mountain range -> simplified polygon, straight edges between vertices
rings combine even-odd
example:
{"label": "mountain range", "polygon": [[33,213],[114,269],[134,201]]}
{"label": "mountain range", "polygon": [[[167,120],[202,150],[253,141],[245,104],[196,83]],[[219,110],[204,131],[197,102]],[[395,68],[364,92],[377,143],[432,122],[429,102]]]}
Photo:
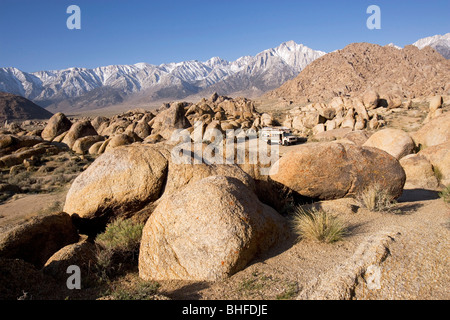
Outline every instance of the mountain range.
{"label": "mountain range", "polygon": [[71,68],[63,70],[43,71],[27,73],[15,68],[0,68],[0,91],[21,95],[52,111],[79,110],[98,108],[120,103],[131,97],[140,97],[148,101],[155,101],[167,99],[181,99],[201,92],[207,89],[216,91],[222,94],[230,94],[241,90],[253,91],[258,94],[276,88],[286,81],[293,78],[307,65],[326,52],[316,51],[290,40],[275,48],[266,50],[254,56],[244,56],[231,63],[218,57],[214,57],[205,62],[195,61],[186,61],[178,63],[163,64],[158,66],[145,63],[139,63],[132,65],[114,65],[92,69],[78,68]]}
{"label": "mountain range", "polygon": [[[0,91],[21,95],[52,112],[63,111],[84,111],[131,102],[142,101],[146,102],[183,99],[190,96],[207,96],[214,92],[224,95],[241,95],[254,98],[279,87],[288,80],[292,80],[309,64],[327,53],[314,50],[293,41],[288,41],[274,48],[263,51],[254,56],[244,56],[234,61],[230,62],[215,56],[204,63],[196,60],[156,65],[141,63],[130,65],[112,65],[92,69],[80,68],[70,68],[62,70],[41,71],[28,73],[13,67],[0,68]],[[450,33],[443,36],[439,35],[418,40],[414,45],[420,48],[431,46],[448,60],[450,53]]]}

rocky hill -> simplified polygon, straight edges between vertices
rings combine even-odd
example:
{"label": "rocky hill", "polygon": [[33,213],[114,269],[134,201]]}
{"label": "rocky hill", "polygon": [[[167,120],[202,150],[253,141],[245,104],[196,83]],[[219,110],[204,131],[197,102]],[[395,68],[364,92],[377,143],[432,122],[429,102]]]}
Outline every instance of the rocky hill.
{"label": "rocky hill", "polygon": [[22,121],[26,120],[43,119],[48,119],[53,115],[50,112],[40,107],[31,101],[27,99],[20,96],[4,92],[0,92],[0,122],[15,120]]}
{"label": "rocky hill", "polygon": [[366,43],[355,43],[347,46],[343,49],[328,54],[316,60],[305,68],[295,79],[288,81],[279,88],[266,94],[267,98],[283,98],[293,100],[307,99],[317,102],[327,101],[335,97],[346,97],[362,95],[368,89],[376,90],[381,95],[392,95],[401,98],[412,98],[447,93],[450,89],[450,61],[446,59],[429,46],[421,49],[411,45],[400,50],[391,46],[382,46]]}

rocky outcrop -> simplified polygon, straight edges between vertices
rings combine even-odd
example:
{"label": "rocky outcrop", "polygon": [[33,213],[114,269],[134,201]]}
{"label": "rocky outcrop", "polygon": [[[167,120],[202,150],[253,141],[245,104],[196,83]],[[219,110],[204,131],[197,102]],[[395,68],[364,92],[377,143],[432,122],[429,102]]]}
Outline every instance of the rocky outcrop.
{"label": "rocky outcrop", "polygon": [[417,146],[428,147],[440,144],[445,142],[450,141],[450,112],[443,115],[435,118],[423,126],[416,132],[412,136]]}
{"label": "rocky outcrop", "polygon": [[85,120],[83,121],[79,121],[73,124],[67,133],[64,137],[61,143],[65,143],[69,148],[72,148],[76,140],[83,137],[88,136],[93,136],[98,135],[98,134],[91,124],[90,121]]}
{"label": "rocky outcrop", "polygon": [[6,121],[21,121],[37,119],[49,119],[53,114],[45,109],[41,107],[29,100],[21,96],[9,93],[4,92],[0,92],[0,122],[2,123]]}
{"label": "rocky outcrop", "polygon": [[[269,99],[282,98],[295,101],[305,97],[314,102],[328,101],[337,96],[342,97],[348,96],[355,97],[364,95],[369,88],[379,94],[378,106],[383,105],[389,108],[394,108],[399,105],[399,99],[405,96],[411,98],[428,95],[444,94],[446,86],[450,81],[450,60],[447,60],[431,48],[427,47],[421,50],[414,46],[407,46],[401,50],[387,46],[383,47],[378,45],[366,43],[353,43],[340,50],[328,54],[316,60],[310,64],[294,79],[286,82],[281,87],[266,94]],[[375,107],[376,94],[368,94],[363,100],[369,110]]]}
{"label": "rocky outcrop", "polygon": [[46,274],[60,280],[67,280],[68,275],[67,272],[67,268],[72,265],[75,265],[79,267],[83,275],[86,275],[93,271],[96,261],[96,248],[94,244],[85,239],[81,240],[82,241],[65,246],[53,254],[46,262],[42,270]]}
{"label": "rocky outcrop", "polygon": [[153,120],[152,129],[152,133],[157,133],[164,137],[165,139],[169,140],[171,137],[173,132],[177,129],[184,129],[192,126],[187,118],[186,119],[184,105],[181,103],[175,103],[168,109],[156,115],[156,116]]}
{"label": "rocky outcrop", "polygon": [[4,135],[0,135],[0,156],[8,155],[20,149],[32,147],[37,144],[44,142],[40,137],[36,136],[18,136],[10,134],[6,134]]}
{"label": "rocky outcrop", "polygon": [[423,149],[417,154],[426,158],[431,164],[433,168],[435,175],[441,184],[446,185],[450,185],[450,141],[437,145]]}
{"label": "rocky outcrop", "polygon": [[88,152],[92,145],[93,145],[98,142],[100,142],[104,140],[105,139],[101,136],[95,135],[97,136],[88,136],[80,138],[76,140],[72,147],[72,149],[75,153],[82,154],[88,153]]}
{"label": "rocky outcrop", "polygon": [[406,176],[405,189],[433,189],[437,188],[439,184],[434,172],[432,164],[422,155],[417,154],[412,154],[402,158],[400,162],[405,172]]}

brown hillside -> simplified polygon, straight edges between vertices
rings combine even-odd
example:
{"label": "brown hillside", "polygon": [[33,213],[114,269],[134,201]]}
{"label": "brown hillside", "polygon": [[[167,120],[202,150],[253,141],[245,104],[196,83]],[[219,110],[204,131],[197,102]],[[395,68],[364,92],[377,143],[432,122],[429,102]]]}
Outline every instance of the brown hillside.
{"label": "brown hillside", "polygon": [[450,61],[444,58],[431,47],[427,47],[421,50],[414,46],[407,46],[401,50],[388,46],[383,47],[378,45],[366,43],[355,43],[347,46],[343,49],[328,54],[316,60],[305,68],[295,79],[288,81],[279,88],[267,93],[266,98],[283,98],[291,100],[299,100],[305,97],[312,101],[316,102],[330,99],[337,96],[358,96],[371,87],[383,95],[390,94],[400,97],[414,98],[420,96],[442,94],[450,90]]}
{"label": "brown hillside", "polygon": [[30,120],[45,119],[49,119],[53,114],[37,105],[31,101],[23,97],[16,95],[4,92],[0,92],[0,122],[9,121],[19,121]]}

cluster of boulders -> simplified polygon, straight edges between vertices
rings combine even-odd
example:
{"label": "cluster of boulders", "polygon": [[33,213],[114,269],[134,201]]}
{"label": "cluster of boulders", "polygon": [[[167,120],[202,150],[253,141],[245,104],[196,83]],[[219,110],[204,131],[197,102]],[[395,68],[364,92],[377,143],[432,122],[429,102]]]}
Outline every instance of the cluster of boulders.
{"label": "cluster of boulders", "polygon": [[0,135],[0,167],[10,168],[14,166],[22,163],[26,166],[42,155],[53,155],[59,153],[61,149],[38,136],[28,135],[17,136],[10,134]]}
{"label": "cluster of boulders", "polygon": [[256,130],[272,124],[273,120],[272,116],[268,114],[260,114],[255,111],[254,102],[244,98],[231,98],[214,94],[208,99],[203,99],[197,103],[177,102],[164,104],[159,108],[152,112],[141,109],[136,109],[110,118],[99,116],[91,120],[80,120],[73,123],[62,113],[55,114],[41,133],[44,140],[64,144],[77,153],[97,155],[118,146],[131,144],[135,142],[154,143],[170,139],[174,131],[178,129],[185,129],[192,132],[196,123],[201,122],[203,131],[213,128],[224,132],[231,129]]}
{"label": "cluster of boulders", "polygon": [[316,135],[325,131],[329,131],[341,128],[347,128],[351,130],[361,130],[366,129],[375,130],[385,125],[384,114],[387,110],[399,108],[408,108],[411,104],[410,100],[404,102],[399,98],[392,96],[381,97],[378,93],[372,90],[368,90],[360,97],[348,98],[336,97],[327,103],[310,103],[303,107],[298,106],[291,109],[286,116],[283,126],[293,129],[293,132],[304,136]]}
{"label": "cluster of boulders", "polygon": [[164,104],[159,108],[151,112],[141,109],[136,109],[108,118],[100,115],[94,118],[70,119],[62,113],[56,113],[47,122],[39,121],[26,121],[21,124],[11,123],[0,133],[0,167],[10,167],[21,164],[28,159],[70,150],[80,155],[90,155],[94,157],[114,148],[135,143],[157,143],[161,141],[170,140],[174,131],[178,129],[185,129],[192,134],[197,126],[201,124],[202,136],[206,140],[211,139],[204,133],[211,129],[216,129],[224,133],[229,129],[257,130],[265,126],[270,126],[274,118],[268,114],[260,114],[255,111],[254,102],[245,98],[231,98],[214,94],[208,99],[203,99],[197,103],[177,102]]}

